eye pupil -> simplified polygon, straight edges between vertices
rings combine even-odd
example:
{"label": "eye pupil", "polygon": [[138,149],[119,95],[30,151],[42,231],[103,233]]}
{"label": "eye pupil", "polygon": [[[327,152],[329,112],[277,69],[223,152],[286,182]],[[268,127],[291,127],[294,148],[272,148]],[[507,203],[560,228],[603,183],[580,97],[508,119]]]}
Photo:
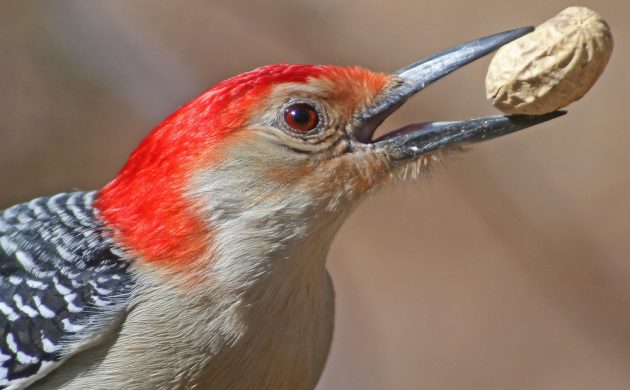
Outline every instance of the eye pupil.
{"label": "eye pupil", "polygon": [[285,111],[284,118],[286,123],[295,130],[305,132],[314,129],[317,125],[319,121],[318,113],[310,104],[301,103],[290,105]]}

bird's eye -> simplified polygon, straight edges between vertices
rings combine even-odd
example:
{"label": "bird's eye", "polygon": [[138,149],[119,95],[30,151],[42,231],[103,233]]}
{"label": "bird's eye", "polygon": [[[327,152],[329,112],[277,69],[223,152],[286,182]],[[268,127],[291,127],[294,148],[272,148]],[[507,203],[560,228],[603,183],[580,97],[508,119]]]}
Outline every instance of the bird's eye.
{"label": "bird's eye", "polygon": [[297,131],[302,132],[306,132],[315,128],[319,122],[319,117],[318,113],[311,105],[304,103],[298,103],[288,106],[284,113],[284,119],[288,126]]}

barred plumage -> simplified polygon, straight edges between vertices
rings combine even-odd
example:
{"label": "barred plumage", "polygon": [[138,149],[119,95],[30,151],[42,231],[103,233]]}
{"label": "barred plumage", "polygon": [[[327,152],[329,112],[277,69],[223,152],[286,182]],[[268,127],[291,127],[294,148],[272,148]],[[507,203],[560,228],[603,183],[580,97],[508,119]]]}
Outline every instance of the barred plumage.
{"label": "barred plumage", "polygon": [[[21,388],[41,377],[95,336],[99,330],[115,322],[111,306],[118,306],[123,309],[133,282],[128,269],[131,262],[121,259],[121,253],[116,252],[92,207],[96,192],[75,192],[40,198],[11,207],[0,214],[0,387]],[[107,312],[101,309],[108,306]]]}

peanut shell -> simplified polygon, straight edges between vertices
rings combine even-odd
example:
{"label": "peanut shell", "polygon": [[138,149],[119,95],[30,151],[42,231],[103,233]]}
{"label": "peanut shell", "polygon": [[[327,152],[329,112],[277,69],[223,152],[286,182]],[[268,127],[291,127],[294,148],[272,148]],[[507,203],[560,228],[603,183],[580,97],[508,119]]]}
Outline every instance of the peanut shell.
{"label": "peanut shell", "polygon": [[575,6],[566,9],[539,26],[532,32],[500,48],[492,60],[486,78],[486,90],[487,98],[492,100],[494,106],[507,114],[522,114],[539,115],[557,110],[581,98],[593,85],[602,73],[610,57],[613,46],[613,39],[608,25],[601,16],[588,8]]}

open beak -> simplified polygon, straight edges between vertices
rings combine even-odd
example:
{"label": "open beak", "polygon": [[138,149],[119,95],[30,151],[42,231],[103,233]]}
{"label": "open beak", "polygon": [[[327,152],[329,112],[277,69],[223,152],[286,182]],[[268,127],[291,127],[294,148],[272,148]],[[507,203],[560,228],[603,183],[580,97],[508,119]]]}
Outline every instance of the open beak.
{"label": "open beak", "polygon": [[439,53],[394,72],[393,75],[399,78],[400,83],[388,89],[374,105],[366,109],[359,118],[361,123],[353,135],[356,141],[373,144],[375,148],[385,149],[392,160],[404,160],[451,145],[478,142],[514,132],[549,120],[565,114],[564,110],[542,115],[528,115],[496,116],[453,122],[440,122],[413,124],[391,132],[377,139],[371,139],[377,127],[410,97],[429,85],[465,65],[488,54],[502,46],[532,31],[534,27],[525,27],[504,32],[468,42]]}

